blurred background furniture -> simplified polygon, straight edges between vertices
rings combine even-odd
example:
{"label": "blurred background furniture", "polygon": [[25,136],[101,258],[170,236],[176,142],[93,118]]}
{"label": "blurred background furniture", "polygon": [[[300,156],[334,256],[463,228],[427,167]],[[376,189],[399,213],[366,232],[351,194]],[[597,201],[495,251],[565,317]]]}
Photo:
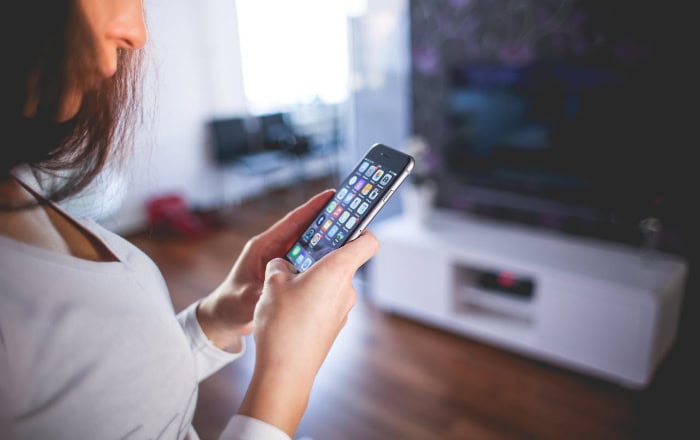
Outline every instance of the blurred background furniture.
{"label": "blurred background furniture", "polygon": [[313,113],[306,111],[297,116],[292,112],[277,112],[251,116],[234,116],[209,120],[208,126],[212,156],[220,171],[222,196],[229,206],[234,206],[253,194],[263,193],[281,186],[291,185],[302,194],[308,179],[318,177],[322,173],[336,175],[342,146],[340,142],[337,115],[332,109],[324,108]]}
{"label": "blurred background furniture", "polygon": [[644,388],[649,384],[657,367],[673,345],[676,335],[688,268],[685,260],[677,256],[596,240],[557,234],[519,225],[507,225],[461,216],[444,210],[434,213],[429,226],[404,216],[394,217],[373,229],[382,242],[382,251],[373,260],[370,272],[371,297],[380,308],[406,316],[561,366],[633,388]]}

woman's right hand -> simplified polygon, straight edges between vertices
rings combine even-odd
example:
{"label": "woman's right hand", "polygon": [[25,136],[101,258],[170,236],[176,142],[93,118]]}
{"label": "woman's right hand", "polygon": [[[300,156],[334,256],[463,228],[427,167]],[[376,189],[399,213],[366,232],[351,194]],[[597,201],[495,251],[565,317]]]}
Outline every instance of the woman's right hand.
{"label": "woman's right hand", "polygon": [[277,426],[292,436],[305,410],[313,381],[333,343],[346,321],[348,314],[355,303],[356,295],[352,282],[355,271],[378,252],[379,244],[374,235],[367,231],[358,238],[325,256],[305,272],[297,274],[291,264],[280,258],[270,261],[267,266],[263,291],[255,310],[253,334],[256,342],[256,365],[252,380],[239,412]]}

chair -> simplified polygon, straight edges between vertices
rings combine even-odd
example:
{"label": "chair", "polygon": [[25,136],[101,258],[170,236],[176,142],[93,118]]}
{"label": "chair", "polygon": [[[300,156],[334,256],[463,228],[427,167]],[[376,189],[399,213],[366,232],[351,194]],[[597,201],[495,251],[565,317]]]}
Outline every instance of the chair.
{"label": "chair", "polygon": [[296,157],[302,156],[309,152],[309,139],[299,134],[293,126],[287,120],[287,114],[278,112],[259,116],[260,128],[262,139],[263,148],[266,150],[281,151]]}
{"label": "chair", "polygon": [[[263,192],[270,183],[269,175],[285,167],[289,159],[282,151],[266,150],[254,145],[252,132],[248,128],[246,118],[240,117],[212,119],[207,125],[211,133],[214,162],[222,168],[221,176],[223,180],[221,186],[225,203],[236,205],[248,194],[257,192],[262,185]],[[263,179],[253,179],[262,175]]]}
{"label": "chair", "polygon": [[213,136],[214,158],[218,164],[229,164],[234,162],[244,156],[251,153],[251,144],[244,118],[238,117],[233,118],[215,119],[210,121],[209,126]]}

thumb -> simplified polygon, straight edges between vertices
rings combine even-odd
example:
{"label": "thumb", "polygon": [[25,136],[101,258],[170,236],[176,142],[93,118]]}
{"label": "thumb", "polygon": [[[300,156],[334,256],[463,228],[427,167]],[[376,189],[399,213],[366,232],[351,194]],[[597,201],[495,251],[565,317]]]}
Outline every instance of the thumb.
{"label": "thumb", "polygon": [[352,241],[347,243],[340,248],[335,250],[319,261],[320,264],[327,264],[333,266],[338,265],[338,267],[351,267],[356,270],[365,263],[377,253],[379,249],[379,241],[368,229],[357,238]]}
{"label": "thumb", "polygon": [[286,279],[295,274],[296,271],[293,265],[286,260],[282,258],[274,258],[267,263],[266,267],[265,276],[266,280],[280,277]]}
{"label": "thumb", "polygon": [[316,195],[304,204],[295,209],[274,224],[260,235],[266,238],[266,241],[279,243],[285,248],[284,253],[292,244],[306,229],[311,224],[327,202],[332,199],[335,192],[334,190],[326,190]]}

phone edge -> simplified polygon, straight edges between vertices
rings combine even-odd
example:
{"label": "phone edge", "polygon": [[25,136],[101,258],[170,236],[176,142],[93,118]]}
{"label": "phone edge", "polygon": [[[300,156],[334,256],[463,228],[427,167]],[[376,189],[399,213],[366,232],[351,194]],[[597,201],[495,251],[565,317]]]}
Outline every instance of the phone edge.
{"label": "phone edge", "polygon": [[345,242],[345,244],[355,239],[365,231],[367,227],[392,196],[399,187],[410,174],[412,171],[415,164],[415,160],[412,156],[408,155],[409,161],[399,177],[389,189],[387,193],[383,196],[381,201],[376,205],[372,209],[355,231]]}

